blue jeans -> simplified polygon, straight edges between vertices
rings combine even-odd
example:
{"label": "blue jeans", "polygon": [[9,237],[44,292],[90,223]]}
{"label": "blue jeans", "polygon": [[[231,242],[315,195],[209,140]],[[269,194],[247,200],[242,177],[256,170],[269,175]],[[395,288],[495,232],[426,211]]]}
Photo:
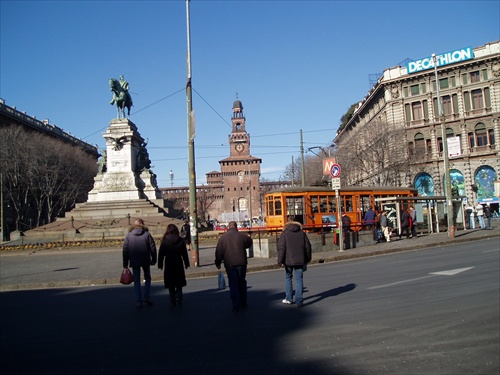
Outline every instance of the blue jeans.
{"label": "blue jeans", "polygon": [[[141,290],[141,267],[132,267],[134,279],[134,288],[136,295],[136,302],[141,304],[143,300]],[[150,267],[149,265],[147,266],[143,266],[142,268],[144,272],[145,285],[144,298],[146,300],[150,299],[151,276]]]}
{"label": "blue jeans", "polygon": [[230,291],[230,296],[232,303],[233,309],[237,309],[246,307],[247,303],[247,283],[246,279],[247,265],[243,266],[227,266],[226,269]]}
{"label": "blue jeans", "polygon": [[484,229],[485,227],[484,216],[482,215],[478,215],[479,225],[480,223],[480,228]]}
{"label": "blue jeans", "polygon": [[296,277],[295,286],[295,301],[298,305],[303,303],[303,266],[285,266],[285,299],[291,302],[293,301],[293,286],[292,284],[293,274],[295,271],[295,279]]}

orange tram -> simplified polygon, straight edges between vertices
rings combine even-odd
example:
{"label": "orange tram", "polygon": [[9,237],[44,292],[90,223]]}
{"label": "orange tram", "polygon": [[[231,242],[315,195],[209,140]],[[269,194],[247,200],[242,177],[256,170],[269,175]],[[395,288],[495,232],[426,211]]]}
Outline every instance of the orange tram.
{"label": "orange tram", "polygon": [[[293,187],[274,190],[265,194],[266,226],[268,230],[281,229],[289,216],[293,216],[294,220],[300,222],[306,230],[316,230],[327,227],[334,227],[338,221],[337,197],[334,190],[328,187]],[[379,207],[375,200],[377,198],[402,197],[418,197],[417,189],[409,188],[381,187],[348,187],[340,190],[340,213],[345,212],[350,217],[353,230],[358,230],[362,227],[362,223],[365,212],[371,207],[378,213]]]}

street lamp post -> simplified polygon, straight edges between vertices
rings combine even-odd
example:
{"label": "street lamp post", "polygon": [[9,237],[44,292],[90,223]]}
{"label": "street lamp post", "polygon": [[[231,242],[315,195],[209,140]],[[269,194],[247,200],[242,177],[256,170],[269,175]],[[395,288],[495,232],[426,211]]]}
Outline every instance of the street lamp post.
{"label": "street lamp post", "polygon": [[194,114],[192,104],[192,89],[191,56],[190,23],[190,17],[189,0],[186,0],[187,37],[187,79],[186,90],[187,112],[188,160],[189,188],[190,225],[191,235],[191,254],[193,266],[198,268],[199,264],[198,243],[198,235],[197,231],[198,227],[196,191],[195,153],[194,140],[195,135],[194,124]]}
{"label": "street lamp post", "polygon": [[446,201],[447,215],[448,237],[453,239],[455,236],[455,229],[453,219],[453,207],[450,176],[449,163],[448,147],[447,142],[445,122],[444,114],[442,108],[440,95],[439,88],[439,82],[437,70],[437,58],[436,54],[432,54],[432,60],[433,60],[436,83],[436,92],[437,96],[438,112],[439,120],[441,125],[443,149],[444,173],[444,177],[445,195]]}
{"label": "street lamp post", "polygon": [[252,228],[252,216],[253,218],[252,209],[252,193],[251,174],[251,160],[248,160],[248,175],[249,181],[248,179],[249,185],[249,216],[250,220],[249,223],[249,227]]}

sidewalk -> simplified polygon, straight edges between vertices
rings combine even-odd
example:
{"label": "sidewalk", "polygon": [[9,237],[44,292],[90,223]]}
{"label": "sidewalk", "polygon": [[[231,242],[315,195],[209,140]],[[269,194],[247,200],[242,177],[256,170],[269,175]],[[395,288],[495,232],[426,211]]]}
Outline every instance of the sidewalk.
{"label": "sidewalk", "polygon": [[[4,251],[0,253],[0,291],[28,289],[37,289],[53,287],[67,287],[112,284],[117,284],[121,270],[121,246],[110,248],[77,248],[53,250],[11,251]],[[421,235],[417,238],[399,240],[351,249],[341,252],[337,250],[318,252],[314,252],[311,264],[331,262],[426,248],[491,238],[497,238],[500,246],[500,237],[499,220],[492,221],[493,229],[489,230],[474,229],[457,231],[453,239],[449,238],[447,233],[429,234]],[[199,248],[199,267],[191,266],[186,272],[186,278],[215,277],[218,271],[214,264],[214,257],[215,241],[206,242],[202,241]],[[255,272],[267,270],[278,269],[276,258],[248,258],[248,272]],[[153,267],[152,275],[154,281],[162,281],[162,272]]]}

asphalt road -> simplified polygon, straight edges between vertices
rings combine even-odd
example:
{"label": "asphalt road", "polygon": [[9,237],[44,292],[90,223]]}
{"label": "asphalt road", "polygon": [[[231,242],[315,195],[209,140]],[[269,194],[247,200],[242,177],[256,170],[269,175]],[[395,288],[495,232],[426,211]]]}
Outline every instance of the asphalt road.
{"label": "asphalt road", "polygon": [[216,278],[189,279],[185,292],[185,305],[180,308],[169,308],[167,294],[160,283],[154,283],[152,297],[156,305],[139,309],[135,308],[133,287],[111,285],[2,292],[0,296],[1,315],[0,324],[0,361],[3,374],[235,374],[432,374],[498,374],[500,370],[499,354],[500,350],[500,266],[498,238],[341,262],[312,265],[305,274],[305,305],[302,309],[280,304],[283,297],[283,271],[256,272],[248,275],[249,293],[249,309],[236,313],[231,312],[228,290],[218,291]]}

